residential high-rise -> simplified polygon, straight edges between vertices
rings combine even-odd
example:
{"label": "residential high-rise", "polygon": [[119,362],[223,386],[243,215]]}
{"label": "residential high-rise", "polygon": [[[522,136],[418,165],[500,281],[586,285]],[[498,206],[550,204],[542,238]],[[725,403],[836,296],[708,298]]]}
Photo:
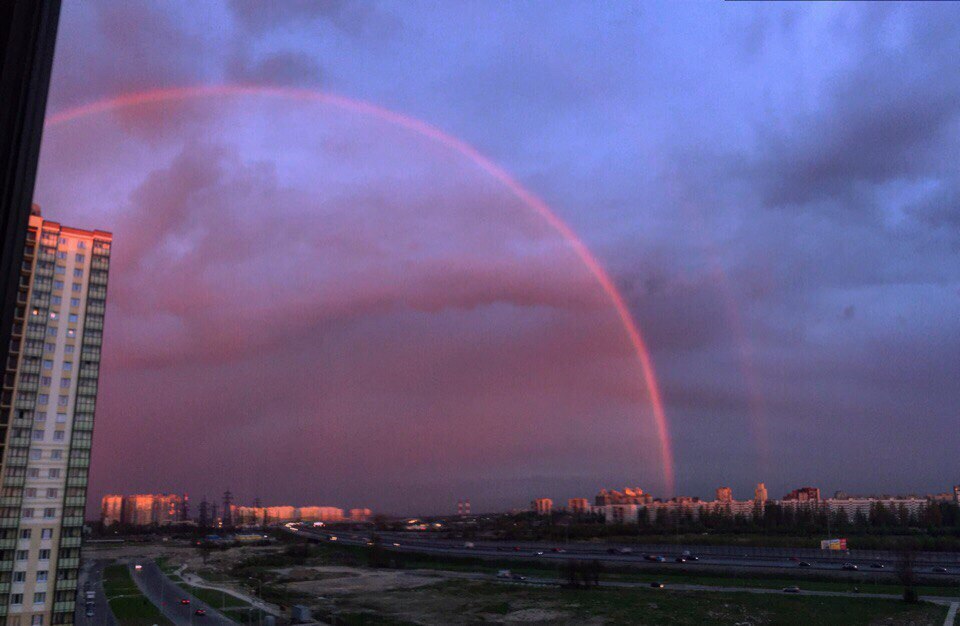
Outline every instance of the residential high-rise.
{"label": "residential high-rise", "polygon": [[112,237],[109,232],[75,229],[42,218],[37,207],[31,215],[22,265],[9,357],[7,361],[0,407],[4,446],[0,471],[0,615],[7,615],[6,622],[33,625],[72,623],[74,610],[104,321],[107,278]]}

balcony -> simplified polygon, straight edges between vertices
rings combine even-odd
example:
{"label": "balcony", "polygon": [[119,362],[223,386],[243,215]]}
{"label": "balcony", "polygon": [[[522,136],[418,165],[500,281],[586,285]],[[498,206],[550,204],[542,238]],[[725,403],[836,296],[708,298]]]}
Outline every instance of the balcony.
{"label": "balcony", "polygon": [[38,357],[42,356],[43,344],[41,343],[37,343],[27,342],[24,347],[23,354],[27,356]]}
{"label": "balcony", "polygon": [[[73,558],[67,558],[59,559],[57,565],[58,569],[75,569],[79,567],[79,560],[78,556]],[[76,519],[80,520],[78,524],[74,524],[82,526],[83,522],[82,516],[81,518],[66,518],[69,519]],[[64,523],[66,526],[66,519]]]}
{"label": "balcony", "polygon": [[[60,548],[76,548],[81,546],[82,542],[82,537],[63,537],[60,541]],[[82,497],[79,506],[83,506]],[[59,583],[58,586],[59,589]]]}
{"label": "balcony", "polygon": [[3,487],[22,487],[25,483],[26,476],[6,476],[3,480]]}
{"label": "balcony", "polygon": [[20,366],[21,373],[26,373],[39,374],[41,368],[41,364],[39,360],[34,362],[30,362],[25,360]]}
{"label": "balcony", "polygon": [[0,582],[0,594],[5,594],[9,593],[11,587],[11,583],[9,582]]}
{"label": "balcony", "polygon": [[57,580],[56,583],[56,590],[59,591],[77,589],[77,581],[76,577],[71,579]]}
{"label": "balcony", "polygon": [[91,269],[98,270],[109,270],[109,258],[104,256],[94,255],[91,260]]}
{"label": "balcony", "polygon": [[[19,507],[21,503],[21,496],[2,496],[0,499],[0,507]],[[4,544],[7,540],[0,539],[0,548],[1,550]]]}
{"label": "balcony", "polygon": [[99,362],[101,355],[100,350],[92,348],[87,349],[86,347],[81,353],[81,357],[83,360]]}
{"label": "balcony", "polygon": [[[0,518],[0,528],[17,528],[19,525],[19,517],[13,517],[11,518]],[[3,568],[3,564],[7,562],[0,562],[0,571],[4,571]]]}
{"label": "balcony", "polygon": [[18,541],[16,537],[12,537],[4,539],[0,539],[0,550],[7,549],[14,549],[16,546]]}
{"label": "balcony", "polygon": [[88,291],[88,297],[101,300],[105,300],[106,296],[106,289],[101,286],[91,286]]}
{"label": "balcony", "polygon": [[92,420],[74,420],[74,430],[80,432],[92,432],[94,424]]}
{"label": "balcony", "polygon": [[53,608],[53,612],[70,612],[72,613],[75,609],[75,603],[74,599],[69,601],[65,601],[55,602]]}
{"label": "balcony", "polygon": [[46,261],[55,262],[55,251],[51,248],[41,247],[39,251],[37,256],[39,261]]}
{"label": "balcony", "polygon": [[102,334],[94,330],[95,334],[85,333],[83,339],[83,348],[86,349],[91,347],[95,347],[99,349],[102,344]]}
{"label": "balcony", "polygon": [[89,278],[90,285],[97,285],[106,286],[107,282],[107,273],[104,271],[91,271]]}
{"label": "balcony", "polygon": [[71,487],[86,487],[88,482],[87,476],[76,476],[72,477],[68,477],[66,481],[66,486]]}
{"label": "balcony", "polygon": [[90,439],[77,439],[75,438],[71,444],[71,449],[84,450],[91,450],[92,440]]}

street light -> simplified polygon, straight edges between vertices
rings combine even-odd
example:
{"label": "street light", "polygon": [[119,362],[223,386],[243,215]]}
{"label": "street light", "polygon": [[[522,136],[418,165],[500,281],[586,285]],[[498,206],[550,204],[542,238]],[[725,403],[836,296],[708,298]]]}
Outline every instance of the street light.
{"label": "street light", "polygon": [[[257,597],[260,603],[264,602],[263,601],[262,596],[262,580],[258,578],[252,577],[248,577],[248,580],[252,580],[258,582],[258,592]],[[259,626],[262,626],[262,607],[258,605],[257,607],[258,613],[258,622]]]}

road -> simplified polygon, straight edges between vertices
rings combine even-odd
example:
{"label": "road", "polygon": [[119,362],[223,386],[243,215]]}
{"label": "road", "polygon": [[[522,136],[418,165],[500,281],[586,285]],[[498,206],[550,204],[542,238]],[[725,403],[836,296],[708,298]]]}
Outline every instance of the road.
{"label": "road", "polygon": [[[75,615],[75,623],[79,626],[117,626],[117,623],[110,609],[103,586],[103,571],[109,561],[92,560],[83,562],[78,577],[78,591]],[[93,615],[89,617],[86,614],[86,595],[87,591],[93,591],[95,595],[93,606]]]}
{"label": "road", "polygon": [[[472,547],[466,547],[464,541],[433,538],[409,533],[378,533],[385,547],[392,550],[493,559],[533,559],[541,561],[596,560],[606,563],[646,567],[692,569],[714,567],[752,569],[772,571],[829,573],[840,575],[890,579],[896,573],[897,555],[871,552],[869,559],[855,553],[841,555],[807,550],[796,550],[797,557],[786,556],[790,551],[778,549],[765,552],[754,548],[737,554],[736,549],[712,547],[636,546],[609,544],[552,544],[532,542],[509,543],[493,541],[474,541]],[[960,582],[960,563],[952,560],[916,562],[915,572],[925,578]],[[336,540],[351,545],[365,545],[369,538],[367,534],[355,532],[339,533],[302,526],[286,530],[324,541]],[[680,564],[674,561],[685,549],[691,549],[698,560]],[[664,557],[664,563],[650,562],[644,555]],[[846,564],[856,565],[859,571],[843,571]],[[956,554],[943,557],[956,559]]]}
{"label": "road", "polygon": [[[131,574],[140,589],[152,603],[161,608],[162,613],[175,624],[179,625],[224,624],[235,624],[212,607],[183,590],[169,579],[152,560],[143,560],[141,570],[135,570],[134,565],[130,564]],[[196,609],[203,609],[207,612],[205,616],[195,616]],[[190,600],[190,604],[182,604],[181,600],[186,598]]]}

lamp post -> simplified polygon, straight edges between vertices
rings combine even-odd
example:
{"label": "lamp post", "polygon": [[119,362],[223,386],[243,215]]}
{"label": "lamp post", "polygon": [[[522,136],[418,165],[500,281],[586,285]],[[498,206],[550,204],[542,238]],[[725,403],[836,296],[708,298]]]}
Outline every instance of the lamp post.
{"label": "lamp post", "polygon": [[[264,602],[263,601],[262,596],[262,580],[258,578],[252,577],[248,577],[248,580],[252,580],[258,582],[258,593],[257,597],[260,603]],[[262,626],[262,622],[263,612],[262,607],[258,605],[257,607],[258,611],[258,622],[259,626]]]}

